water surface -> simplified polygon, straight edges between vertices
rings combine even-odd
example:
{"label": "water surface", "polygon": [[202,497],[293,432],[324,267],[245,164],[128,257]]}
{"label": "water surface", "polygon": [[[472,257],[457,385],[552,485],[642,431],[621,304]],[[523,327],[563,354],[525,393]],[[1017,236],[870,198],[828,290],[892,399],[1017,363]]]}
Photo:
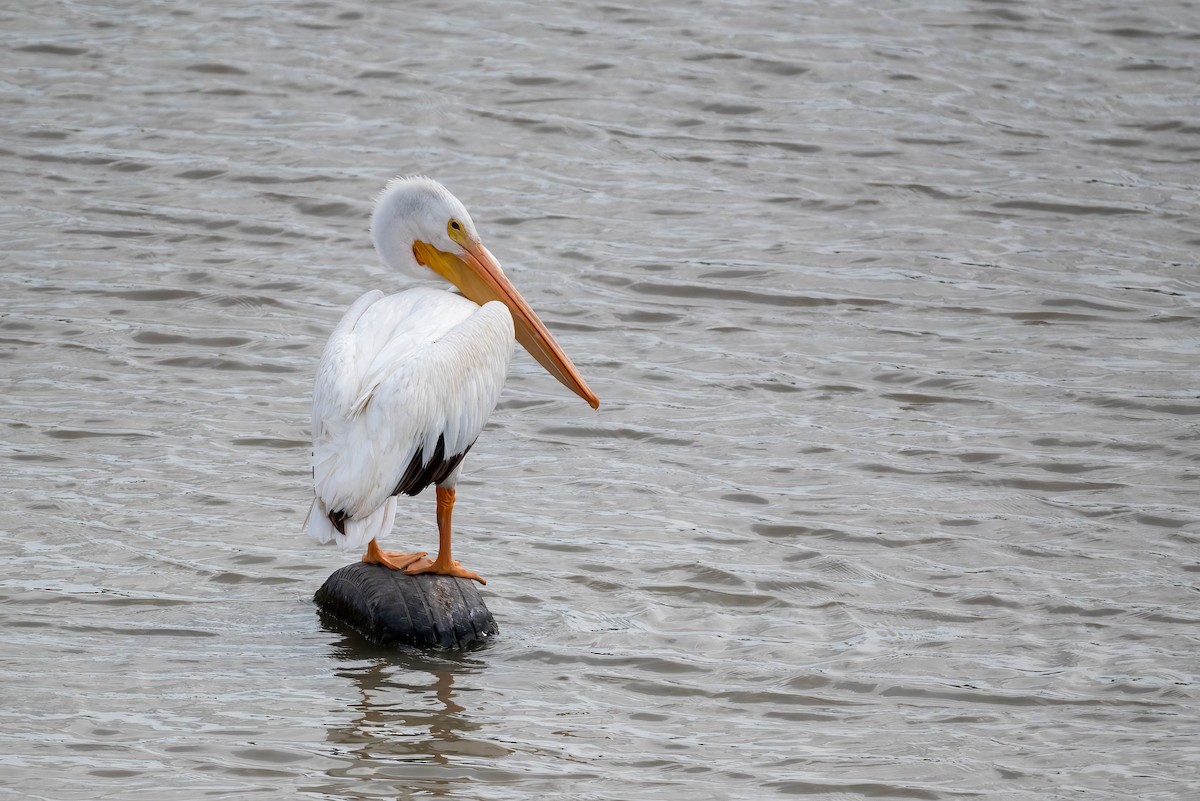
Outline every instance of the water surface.
{"label": "water surface", "polygon": [[[366,798],[610,799],[907,798],[1190,798],[1200,764],[1197,468],[1200,127],[1195,111],[1200,17],[1189,3],[1018,2],[840,3],[480,4],[434,0],[410,8],[332,1],[271,6],[71,3],[3,11],[0,81],[2,446],[0,796],[31,799]],[[503,633],[489,648],[460,655],[388,654],[321,622],[311,594],[347,558],[298,534],[310,493],[308,404],[315,361],[340,312],[364,289],[404,286],[377,264],[365,230],[372,197],[392,174],[431,173],[466,201],[487,242],[603,399],[595,413],[520,354],[501,405],[467,462],[457,507],[456,555],[490,580],[485,595]],[[404,505],[394,543],[434,546],[431,496]]]}

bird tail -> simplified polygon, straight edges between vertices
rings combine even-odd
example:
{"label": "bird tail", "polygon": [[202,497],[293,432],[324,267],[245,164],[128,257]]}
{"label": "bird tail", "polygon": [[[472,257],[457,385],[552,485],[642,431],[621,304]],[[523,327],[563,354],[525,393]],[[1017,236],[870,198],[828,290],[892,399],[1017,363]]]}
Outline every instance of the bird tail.
{"label": "bird tail", "polygon": [[343,531],[339,531],[334,525],[324,502],[318,497],[314,498],[304,524],[305,531],[318,542],[323,544],[334,540],[340,551],[363,550],[372,539],[385,537],[392,529],[396,512],[396,496],[391,496],[377,509],[365,518],[357,519],[344,518],[342,522]]}
{"label": "bird tail", "polygon": [[309,535],[319,543],[324,544],[336,539],[338,533],[329,517],[327,508],[319,497],[315,497],[304,522],[303,528]]}

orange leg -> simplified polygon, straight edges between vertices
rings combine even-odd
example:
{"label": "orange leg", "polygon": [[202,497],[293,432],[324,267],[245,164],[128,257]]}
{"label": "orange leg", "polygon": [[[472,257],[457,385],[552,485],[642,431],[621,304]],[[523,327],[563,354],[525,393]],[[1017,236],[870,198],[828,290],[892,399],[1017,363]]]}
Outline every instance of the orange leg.
{"label": "orange leg", "polygon": [[381,550],[378,545],[376,540],[372,539],[369,543],[366,552],[362,557],[362,562],[370,564],[379,564],[395,570],[402,570],[425,556],[426,552],[407,553]]}
{"label": "orange leg", "polygon": [[454,489],[446,489],[436,486],[437,521],[439,532],[439,551],[436,560],[420,559],[406,568],[405,572],[410,574],[433,573],[472,579],[486,585],[486,580],[477,574],[462,567],[460,563],[452,559],[451,544],[451,518],[456,494]]}

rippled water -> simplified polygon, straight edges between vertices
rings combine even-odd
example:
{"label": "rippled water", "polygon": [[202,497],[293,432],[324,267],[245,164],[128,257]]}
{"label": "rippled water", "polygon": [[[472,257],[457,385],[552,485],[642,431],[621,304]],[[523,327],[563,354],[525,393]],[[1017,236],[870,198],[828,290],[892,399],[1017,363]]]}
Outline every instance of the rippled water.
{"label": "rippled water", "polygon": [[[1200,15],[1192,2],[681,3],[430,3],[409,8],[331,1],[256,8],[226,3],[31,4],[2,12],[2,413],[0,797],[40,799],[361,798],[615,799],[898,798],[1188,798],[1200,774],[1197,356]],[[603,399],[595,414],[521,355],[494,419],[468,460],[456,514],[458,556],[483,575],[502,638],[485,649],[455,656],[380,652],[320,622],[310,596],[345,557],[298,534],[308,495],[308,402],[314,362],[340,311],[367,287],[401,288],[371,253],[365,226],[372,196],[393,173],[434,174],[467,202],[488,243]],[[421,496],[402,511],[397,541],[433,547],[432,498]]]}

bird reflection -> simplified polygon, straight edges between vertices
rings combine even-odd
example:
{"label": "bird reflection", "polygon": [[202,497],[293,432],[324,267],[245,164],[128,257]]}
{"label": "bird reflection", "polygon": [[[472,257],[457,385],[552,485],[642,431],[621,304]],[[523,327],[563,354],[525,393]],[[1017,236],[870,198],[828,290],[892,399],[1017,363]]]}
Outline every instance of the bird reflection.
{"label": "bird reflection", "polygon": [[474,769],[510,754],[510,750],[473,735],[485,726],[474,720],[460,700],[454,682],[482,672],[487,663],[464,654],[379,649],[343,632],[326,620],[324,628],[344,635],[341,641],[334,643],[332,654],[339,663],[335,674],[351,680],[359,700],[350,704],[353,720],[328,727],[328,738],[349,761],[348,766],[330,771],[328,776],[342,780],[403,782],[407,790],[419,789],[437,797],[449,795],[470,779]]}

